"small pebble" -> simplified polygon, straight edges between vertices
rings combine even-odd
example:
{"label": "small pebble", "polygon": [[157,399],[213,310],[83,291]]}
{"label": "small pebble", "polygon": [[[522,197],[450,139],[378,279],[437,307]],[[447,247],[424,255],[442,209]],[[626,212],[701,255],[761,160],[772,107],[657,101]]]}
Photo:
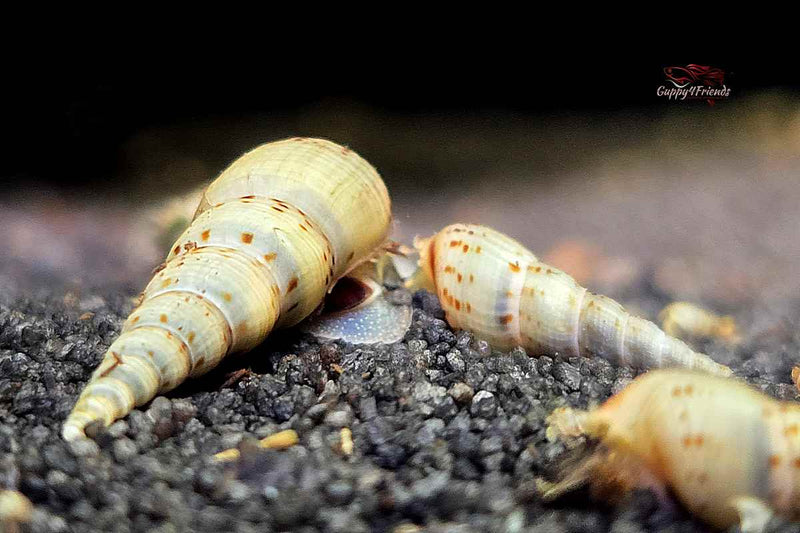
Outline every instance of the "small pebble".
{"label": "small pebble", "polygon": [[[107,428],[86,429],[96,439],[64,443],[59,434],[65,416],[133,306],[127,294],[71,287],[67,306],[52,284],[40,283],[41,296],[11,301],[0,269],[0,396],[8,400],[0,405],[0,480],[2,487],[17,491],[33,504],[30,521],[20,531],[152,531],[160,533],[187,531],[396,531],[400,532],[545,531],[593,532],[705,531],[681,509],[660,514],[650,492],[624,500],[624,506],[611,508],[589,500],[571,499],[543,507],[536,495],[536,477],[555,470],[569,452],[562,442],[547,442],[545,420],[553,407],[601,402],[629,383],[638,373],[598,358],[552,356],[516,349],[502,353],[469,332],[451,330],[436,296],[423,290],[413,294],[413,321],[404,341],[391,346],[350,345],[317,341],[291,330],[279,333],[251,353],[229,359],[220,368],[144,405]],[[741,350],[711,353],[731,360],[738,373],[769,394],[792,399],[795,390],[779,369],[792,367],[800,340],[778,335],[746,340]],[[800,324],[800,303],[782,308],[786,324]],[[94,297],[98,307],[81,312],[76,303]],[[241,371],[246,377],[221,388],[225,377]],[[219,451],[236,460],[214,461]],[[790,531],[777,521],[770,531]],[[654,310],[662,295],[649,295]],[[78,319],[83,312],[95,313],[89,320]],[[743,366],[738,359],[753,354]]]}
{"label": "small pebble", "polygon": [[490,418],[495,415],[497,408],[497,402],[494,394],[485,390],[482,390],[475,394],[472,400],[470,408],[470,413],[476,416],[484,418]]}
{"label": "small pebble", "polygon": [[472,387],[462,382],[456,382],[448,389],[448,393],[458,404],[466,404],[472,401],[474,394]]}
{"label": "small pebble", "polygon": [[137,455],[138,451],[136,444],[129,439],[122,438],[114,442],[113,447],[113,453],[117,462],[124,463]]}

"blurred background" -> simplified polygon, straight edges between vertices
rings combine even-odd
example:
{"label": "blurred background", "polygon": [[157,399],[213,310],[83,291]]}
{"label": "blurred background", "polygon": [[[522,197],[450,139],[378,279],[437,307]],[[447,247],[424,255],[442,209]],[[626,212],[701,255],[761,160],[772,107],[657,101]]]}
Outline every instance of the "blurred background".
{"label": "blurred background", "polygon": [[[511,235],[594,290],[618,297],[646,288],[663,298],[706,302],[723,311],[746,302],[800,294],[800,84],[793,74],[758,61],[733,63],[700,57],[623,61],[600,58],[581,61],[527,57],[489,57],[449,50],[387,57],[380,63],[348,54],[239,60],[224,58],[219,69],[205,64],[202,56],[162,58],[158,65],[134,59],[100,64],[72,58],[55,66],[20,65],[2,98],[6,138],[0,174],[0,290],[26,293],[41,285],[72,284],[139,292],[168,250],[158,237],[171,200],[209,181],[240,154],[261,143],[293,136],[320,136],[350,146],[378,168],[391,192],[395,217],[394,239],[407,242],[457,221],[489,224]],[[720,69],[731,95],[711,105],[704,99],[677,101],[656,95],[659,86],[671,87],[663,68],[695,62]]]}

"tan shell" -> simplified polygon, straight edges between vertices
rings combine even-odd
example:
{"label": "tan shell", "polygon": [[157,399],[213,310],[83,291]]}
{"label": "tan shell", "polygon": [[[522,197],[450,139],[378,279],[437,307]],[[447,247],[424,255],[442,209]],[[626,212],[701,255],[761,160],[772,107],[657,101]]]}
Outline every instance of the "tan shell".
{"label": "tan shell", "polygon": [[488,227],[454,223],[430,238],[418,240],[415,244],[420,252],[420,265],[429,279],[441,302],[451,327],[473,331],[501,350],[520,345],[533,354],[596,355],[618,363],[641,368],[676,366],[695,368],[727,376],[732,370],[692,350],[684,343],[667,335],[653,323],[631,315],[618,303],[606,297],[590,293],[566,273],[541,262],[518,242]]}
{"label": "tan shell", "polygon": [[739,337],[738,329],[732,316],[720,316],[700,307],[688,302],[675,302],[665,307],[659,314],[659,319],[665,332],[668,334],[687,341],[714,338],[730,344],[738,343]]}
{"label": "tan shell", "polygon": [[32,503],[25,495],[18,491],[0,489],[0,531],[19,531],[18,524],[30,522],[32,513],[34,508]]}
{"label": "tan shell", "polygon": [[260,146],[235,161],[206,189],[191,225],[172,246],[165,263],[145,289],[141,305],[133,311],[84,390],[64,425],[63,436],[67,441],[84,436],[85,426],[96,421],[106,426],[155,396],[215,367],[228,353],[248,350],[261,343],[273,328],[292,326],[313,312],[336,280],[372,254],[385,240],[390,228],[390,201],[385,185],[373,167],[351,150],[326,140],[297,138]]}
{"label": "tan shell", "polygon": [[799,518],[797,503],[800,492],[800,405],[792,402],[780,402],[756,391],[741,381],[685,370],[655,370],[641,376],[598,408],[587,412],[560,408],[549,417],[548,437],[586,435],[600,440],[604,447],[602,460],[595,457],[588,477],[597,484],[612,478],[630,488],[646,483],[648,475],[669,487],[690,511],[712,525],[723,528],[735,524],[739,515],[748,514],[759,503],[789,518]]}

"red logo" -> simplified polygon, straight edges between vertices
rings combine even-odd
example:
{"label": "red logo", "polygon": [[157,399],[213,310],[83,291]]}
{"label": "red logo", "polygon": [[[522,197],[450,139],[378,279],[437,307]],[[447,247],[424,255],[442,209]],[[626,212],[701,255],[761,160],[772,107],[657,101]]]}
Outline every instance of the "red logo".
{"label": "red logo", "polygon": [[668,80],[672,82],[677,87],[685,87],[692,84],[696,84],[714,86],[719,86],[723,84],[724,80],[724,72],[720,69],[708,66],[690,64],[685,67],[668,67],[664,68],[664,72]]}
{"label": "red logo", "polygon": [[725,72],[721,69],[713,67],[694,64],[689,64],[684,67],[676,66],[670,66],[663,69],[666,79],[675,87],[660,86],[657,90],[657,95],[666,97],[671,100],[704,99],[713,107],[715,101],[730,96],[730,89],[724,84]]}

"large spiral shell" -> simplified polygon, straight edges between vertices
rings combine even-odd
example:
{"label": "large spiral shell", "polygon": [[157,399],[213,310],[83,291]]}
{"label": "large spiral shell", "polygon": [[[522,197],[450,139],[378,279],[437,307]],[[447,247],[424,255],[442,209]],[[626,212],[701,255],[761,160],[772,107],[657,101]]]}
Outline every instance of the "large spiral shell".
{"label": "large spiral shell", "polygon": [[428,239],[420,239],[415,243],[420,253],[420,265],[436,291],[451,326],[472,331],[502,350],[521,345],[531,353],[559,353],[565,355],[596,355],[618,363],[640,368],[675,366],[701,369],[715,374],[730,375],[730,369],[690,349],[685,343],[667,335],[653,323],[631,315],[618,303],[607,297],[590,293],[564,272],[541,262],[518,242],[488,227],[454,223]]}
{"label": "large spiral shell", "polygon": [[80,396],[62,431],[67,441],[83,436],[86,425],[96,422],[107,425],[159,394],[171,390],[190,376],[197,376],[216,366],[228,353],[248,350],[261,343],[273,328],[292,326],[311,314],[335,281],[374,252],[385,240],[391,225],[390,202],[385,185],[373,167],[354,152],[326,140],[297,138],[260,146],[235,161],[206,189],[191,225],[173,245],[164,265],[144,290],[141,305],[133,311]]}

